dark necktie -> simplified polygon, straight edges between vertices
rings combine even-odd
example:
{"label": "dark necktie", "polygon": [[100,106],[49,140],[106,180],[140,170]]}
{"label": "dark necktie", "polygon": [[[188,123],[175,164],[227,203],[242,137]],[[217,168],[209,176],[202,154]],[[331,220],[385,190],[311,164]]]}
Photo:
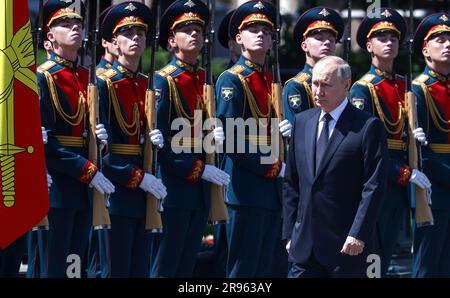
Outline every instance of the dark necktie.
{"label": "dark necktie", "polygon": [[323,126],[318,140],[316,144],[315,168],[315,172],[317,175],[317,171],[319,167],[319,166],[327,147],[329,138],[329,121],[334,118],[328,113],[326,113],[323,117]]}

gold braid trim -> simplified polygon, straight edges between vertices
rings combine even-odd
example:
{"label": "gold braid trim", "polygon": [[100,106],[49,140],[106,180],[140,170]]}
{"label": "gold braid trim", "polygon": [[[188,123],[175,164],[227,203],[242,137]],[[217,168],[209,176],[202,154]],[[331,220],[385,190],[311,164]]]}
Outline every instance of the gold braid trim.
{"label": "gold braid trim", "polygon": [[450,132],[450,128],[445,128],[441,126],[440,122],[448,125],[450,124],[450,120],[444,119],[439,112],[439,111],[433,98],[428,89],[428,88],[424,82],[417,80],[416,81],[420,86],[422,89],[424,93],[426,105],[427,105],[429,114],[431,117],[437,129],[441,131],[441,132],[448,133]]}
{"label": "gold braid trim", "polygon": [[244,108],[246,99],[248,99],[249,104],[252,115],[256,120],[259,120],[259,118],[269,118],[272,112],[271,97],[270,93],[267,97],[267,104],[268,110],[267,114],[263,114],[259,108],[253,95],[252,92],[245,79],[244,76],[238,73],[234,74],[237,75],[240,80],[244,90],[245,95],[244,104]]}
{"label": "gold braid trim", "polygon": [[[169,88],[170,105],[169,112],[169,123],[170,121],[170,115],[172,100],[174,101],[175,110],[178,117],[188,119],[192,121],[194,120],[194,115],[190,116],[189,114],[184,108],[181,101],[176,84],[174,81],[173,77],[169,75],[166,76],[168,82]],[[202,109],[202,99],[201,97],[197,95],[195,106],[195,109]]]}
{"label": "gold braid trim", "polygon": [[[105,78],[105,82],[107,83],[108,91],[109,91],[110,107],[113,106],[114,112],[118,123],[123,133],[128,136],[133,136],[139,133],[140,128],[139,123],[139,118],[140,114],[138,105],[135,103],[133,106],[133,119],[131,124],[127,123],[123,116],[120,108],[119,101],[112,82],[109,78]],[[111,114],[109,110],[109,122]],[[134,126],[134,130],[130,130],[133,128]]]}
{"label": "gold braid trim", "polygon": [[315,105],[312,95],[312,91],[310,85],[305,81],[301,84],[303,84],[305,89],[307,93],[309,105],[309,109],[310,108],[316,107],[316,103]]}
{"label": "gold braid trim", "polygon": [[49,87],[50,96],[55,107],[58,113],[64,121],[72,126],[76,126],[80,124],[84,120],[85,116],[85,104],[86,100],[82,92],[80,90],[79,93],[78,104],[78,108],[76,112],[72,116],[67,114],[63,109],[60,103],[56,88],[56,85],[52,76],[48,71],[41,72],[45,75],[48,87]]}
{"label": "gold braid trim", "polygon": [[[368,87],[373,101],[375,105],[378,115],[380,119],[383,123],[387,132],[392,135],[395,135],[403,131],[404,127],[405,127],[405,123],[404,118],[405,120],[404,110],[400,102],[398,102],[398,112],[399,110],[398,118],[395,122],[391,122],[385,115],[380,103],[379,98],[377,94],[374,86],[371,82],[365,81],[359,81]],[[394,128],[392,131],[391,127]]]}

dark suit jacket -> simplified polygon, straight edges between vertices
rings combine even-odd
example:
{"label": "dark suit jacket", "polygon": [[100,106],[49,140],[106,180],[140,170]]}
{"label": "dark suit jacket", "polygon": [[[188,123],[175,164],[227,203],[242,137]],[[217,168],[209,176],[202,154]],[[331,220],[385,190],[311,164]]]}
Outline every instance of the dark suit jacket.
{"label": "dark suit jacket", "polygon": [[[384,194],[387,181],[388,157],[385,130],[380,120],[365,112],[357,109],[348,103],[337,122],[316,175],[314,173],[316,134],[320,112],[319,108],[311,109],[296,115],[288,155],[283,193],[283,239],[291,239],[290,254],[289,258],[292,263],[305,263],[313,252],[317,261],[324,266],[339,266],[348,261],[366,262],[364,256],[372,252],[377,243],[375,224],[377,216]],[[349,257],[340,253],[347,236],[352,236],[365,242],[364,254],[357,257]]]}

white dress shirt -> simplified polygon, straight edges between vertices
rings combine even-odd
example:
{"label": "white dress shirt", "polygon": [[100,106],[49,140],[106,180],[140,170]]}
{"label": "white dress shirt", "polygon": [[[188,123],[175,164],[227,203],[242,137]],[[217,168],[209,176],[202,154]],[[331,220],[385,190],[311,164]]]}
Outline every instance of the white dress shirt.
{"label": "white dress shirt", "polygon": [[[332,119],[328,122],[329,128],[329,138],[331,138],[333,132],[335,127],[338,120],[345,108],[348,103],[348,99],[346,97],[341,104],[332,111],[328,113],[332,116]],[[320,134],[321,134],[324,123],[324,115],[327,113],[322,110],[321,109],[321,113],[319,117],[318,130],[317,136],[316,137],[316,141],[318,141]]]}

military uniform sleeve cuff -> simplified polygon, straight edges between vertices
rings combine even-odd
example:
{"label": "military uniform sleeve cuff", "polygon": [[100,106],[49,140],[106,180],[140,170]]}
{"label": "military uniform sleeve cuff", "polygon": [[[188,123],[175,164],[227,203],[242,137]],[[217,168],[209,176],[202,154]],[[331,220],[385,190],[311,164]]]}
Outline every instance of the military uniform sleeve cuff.
{"label": "military uniform sleeve cuff", "polygon": [[278,176],[282,168],[282,164],[281,160],[278,160],[278,161],[274,163],[264,175],[264,178],[271,180],[276,179]]}
{"label": "military uniform sleeve cuff", "polygon": [[145,174],[143,170],[137,167],[133,167],[132,170],[130,177],[126,185],[127,188],[134,190],[139,186]]}
{"label": "military uniform sleeve cuff", "polygon": [[186,177],[186,180],[192,183],[196,183],[201,177],[203,173],[205,166],[205,162],[199,159],[195,159],[194,163],[192,168]]}
{"label": "military uniform sleeve cuff", "polygon": [[81,182],[87,184],[89,184],[97,172],[98,168],[91,162],[88,160],[87,160],[78,179]]}
{"label": "military uniform sleeve cuff", "polygon": [[399,173],[399,174],[396,180],[396,183],[402,186],[406,186],[409,181],[410,177],[411,177],[412,171],[410,167],[406,165],[404,165],[400,168]]}

